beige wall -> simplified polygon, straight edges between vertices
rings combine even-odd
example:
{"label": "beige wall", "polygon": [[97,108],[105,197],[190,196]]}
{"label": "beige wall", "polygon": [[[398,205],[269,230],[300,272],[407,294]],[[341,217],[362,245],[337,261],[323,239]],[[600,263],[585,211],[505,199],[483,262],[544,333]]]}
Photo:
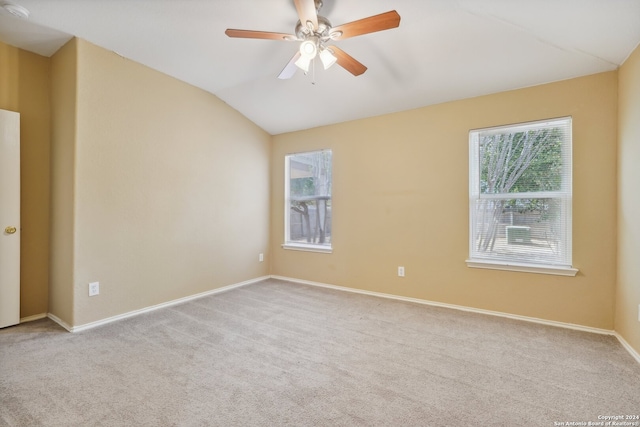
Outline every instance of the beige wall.
{"label": "beige wall", "polygon": [[[616,143],[617,72],[610,72],[561,82],[427,107],[405,112],[275,136],[272,155],[272,215],[271,233],[272,274],[367,290],[608,329],[613,328],[616,269]],[[573,116],[574,170],[573,265],[581,270],[575,278],[467,268],[465,263],[468,253],[468,133],[470,129],[556,117]],[[330,147],[333,151],[333,254],[324,254],[285,250],[280,247],[283,238],[284,154]],[[398,278],[396,268],[401,265],[406,267],[406,278]]]}
{"label": "beige wall", "polygon": [[[215,96],[81,40],[77,40],[77,104],[73,203],[74,207],[73,288],[73,325],[79,325],[269,274],[268,262],[258,263],[258,253],[267,253],[269,238],[269,167],[271,137]],[[88,298],[88,282],[100,281],[100,296]]]}
{"label": "beige wall", "polygon": [[74,261],[74,222],[75,158],[75,151],[77,128],[76,120],[77,110],[76,90],[77,70],[77,41],[73,38],[51,58],[51,74],[52,136],[51,163],[52,167],[51,180],[51,246],[50,269],[49,312],[68,324],[73,326],[73,308],[74,304],[73,291]]}
{"label": "beige wall", "polygon": [[48,308],[49,216],[49,183],[50,131],[49,76],[50,64],[49,59],[5,44],[0,42],[0,109],[16,111],[21,114],[21,221],[22,228],[21,243],[21,269],[20,314],[22,318],[46,313]]}
{"label": "beige wall", "polygon": [[619,99],[618,124],[619,128],[618,177],[619,206],[618,217],[618,276],[616,306],[615,328],[636,351],[640,353],[640,324],[638,311],[640,302],[640,135],[640,47],[637,47],[619,70]]}

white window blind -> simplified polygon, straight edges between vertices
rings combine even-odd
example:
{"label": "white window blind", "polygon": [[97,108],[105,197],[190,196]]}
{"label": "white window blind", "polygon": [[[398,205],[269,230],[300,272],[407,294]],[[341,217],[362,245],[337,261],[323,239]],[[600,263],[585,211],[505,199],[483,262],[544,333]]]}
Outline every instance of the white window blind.
{"label": "white window blind", "polygon": [[332,186],[332,154],[331,149],[311,152],[292,154],[285,156],[285,231],[285,248],[315,250],[326,252],[331,250],[331,236],[332,202],[331,198]]}
{"label": "white window blind", "polygon": [[473,130],[470,134],[470,261],[486,261],[507,265],[515,263],[566,268],[571,268],[572,258],[571,237],[572,173],[572,131],[571,118],[556,119],[487,129]]}

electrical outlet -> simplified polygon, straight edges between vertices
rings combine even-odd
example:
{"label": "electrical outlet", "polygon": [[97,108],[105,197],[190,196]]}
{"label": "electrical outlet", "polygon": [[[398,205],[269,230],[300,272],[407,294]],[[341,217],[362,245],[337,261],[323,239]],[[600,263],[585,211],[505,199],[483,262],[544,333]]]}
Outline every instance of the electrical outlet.
{"label": "electrical outlet", "polygon": [[640,323],[640,303],[638,306],[638,320]]}
{"label": "electrical outlet", "polygon": [[93,282],[89,283],[89,296],[94,296],[99,295],[99,282]]}
{"label": "electrical outlet", "polygon": [[404,277],[405,275],[405,268],[403,266],[399,266],[398,269],[398,276],[400,277]]}
{"label": "electrical outlet", "polygon": [[263,253],[260,253],[259,256],[259,262],[263,262],[264,261],[264,257]]}

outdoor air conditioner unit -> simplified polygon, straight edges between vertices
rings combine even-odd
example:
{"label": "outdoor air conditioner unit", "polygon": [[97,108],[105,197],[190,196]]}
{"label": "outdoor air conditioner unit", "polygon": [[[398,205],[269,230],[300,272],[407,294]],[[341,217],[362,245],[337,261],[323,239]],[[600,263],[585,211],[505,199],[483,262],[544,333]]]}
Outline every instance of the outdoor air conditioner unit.
{"label": "outdoor air conditioner unit", "polygon": [[506,226],[507,244],[531,244],[531,232],[529,226]]}

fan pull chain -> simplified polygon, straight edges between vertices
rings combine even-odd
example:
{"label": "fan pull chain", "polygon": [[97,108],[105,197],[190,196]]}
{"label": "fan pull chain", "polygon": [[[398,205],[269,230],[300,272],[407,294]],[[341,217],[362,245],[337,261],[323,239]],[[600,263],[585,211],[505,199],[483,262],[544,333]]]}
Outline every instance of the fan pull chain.
{"label": "fan pull chain", "polygon": [[316,84],[315,77],[315,68],[316,58],[314,58],[312,62],[312,85],[314,85]]}

